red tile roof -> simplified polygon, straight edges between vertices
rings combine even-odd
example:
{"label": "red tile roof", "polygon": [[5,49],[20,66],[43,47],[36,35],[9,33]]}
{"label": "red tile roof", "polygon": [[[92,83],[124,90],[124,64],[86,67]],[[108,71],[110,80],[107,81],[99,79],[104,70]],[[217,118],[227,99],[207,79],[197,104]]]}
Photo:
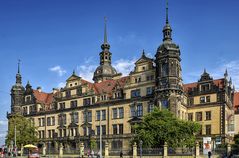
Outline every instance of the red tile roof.
{"label": "red tile roof", "polygon": [[238,108],[239,106],[239,92],[235,92],[234,95],[234,103],[233,103],[235,108]]}
{"label": "red tile roof", "polygon": [[37,90],[33,90],[33,93],[35,97],[37,103],[41,103],[46,105],[50,105],[52,103],[53,99],[53,93],[50,93],[40,92]]}
{"label": "red tile roof", "polygon": [[129,77],[127,76],[125,77],[123,77],[116,80],[108,80],[98,83],[94,83],[93,86],[94,84],[95,93],[97,94],[112,93],[113,89],[117,86],[122,87],[126,84],[126,82]]}
{"label": "red tile roof", "polygon": [[[192,89],[197,87],[198,83],[199,82],[193,82],[195,83],[184,84],[183,87],[184,91],[187,92],[191,91]],[[224,78],[219,79],[213,80],[213,83],[220,88],[223,88],[224,86]]]}

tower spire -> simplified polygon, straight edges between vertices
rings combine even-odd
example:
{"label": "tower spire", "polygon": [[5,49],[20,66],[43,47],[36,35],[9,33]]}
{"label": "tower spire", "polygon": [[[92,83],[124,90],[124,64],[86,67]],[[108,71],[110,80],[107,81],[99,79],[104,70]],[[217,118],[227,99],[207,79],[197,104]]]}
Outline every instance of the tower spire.
{"label": "tower spire", "polygon": [[169,26],[168,13],[168,0],[166,0],[166,24],[163,29],[163,41],[168,41],[166,42],[170,41],[168,42],[172,41],[172,39],[171,35],[172,31],[170,24]]}
{"label": "tower spire", "polygon": [[168,18],[168,0],[166,0],[166,24],[168,24],[169,23]]}
{"label": "tower spire", "polygon": [[18,72],[16,73],[20,74],[20,64],[21,60],[19,58],[18,61]]}
{"label": "tower spire", "polygon": [[104,43],[108,43],[107,40],[107,19],[108,18],[104,17],[104,26],[105,24],[104,29]]}

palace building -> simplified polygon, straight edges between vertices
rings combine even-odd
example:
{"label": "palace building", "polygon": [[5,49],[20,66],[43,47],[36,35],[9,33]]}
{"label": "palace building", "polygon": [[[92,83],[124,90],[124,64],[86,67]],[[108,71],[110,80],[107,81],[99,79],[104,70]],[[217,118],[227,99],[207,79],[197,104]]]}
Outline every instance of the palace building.
{"label": "palace building", "polygon": [[17,113],[21,114],[25,117],[31,119],[37,128],[40,143],[46,143],[51,142],[51,145],[57,148],[61,142],[65,148],[78,148],[79,144],[83,142],[85,147],[89,147],[90,139],[95,138],[99,148],[99,140],[101,132],[104,149],[104,143],[108,141],[110,150],[130,148],[130,142],[133,133],[132,127],[135,123],[139,123],[144,115],[151,112],[155,106],[162,108],[166,108],[173,112],[179,118],[185,120],[196,121],[200,123],[202,127],[197,139],[202,143],[202,137],[208,136],[212,137],[213,143],[219,136],[221,139],[221,143],[226,143],[231,142],[234,132],[234,108],[233,106],[235,89],[232,84],[232,80],[229,78],[227,70],[222,78],[215,79],[205,70],[194,83],[183,83],[182,76],[180,49],[178,45],[173,42],[172,37],[172,29],[169,23],[168,16],[168,8],[166,8],[166,22],[163,28],[163,39],[161,44],[156,51],[154,59],[147,57],[143,51],[138,59],[135,63],[134,69],[126,76],[122,76],[111,64],[113,53],[110,52],[110,45],[107,39],[107,31],[105,22],[104,41],[101,47],[102,50],[99,55],[100,64],[96,69],[93,76],[93,82],[87,81],[82,78],[73,71],[72,75],[67,79],[64,87],[60,89],[54,89],[49,93],[43,92],[40,87],[33,89],[29,82],[24,87],[22,83],[22,78],[19,66],[16,76],[16,84],[12,86],[11,93],[11,112],[7,114],[8,118]]}

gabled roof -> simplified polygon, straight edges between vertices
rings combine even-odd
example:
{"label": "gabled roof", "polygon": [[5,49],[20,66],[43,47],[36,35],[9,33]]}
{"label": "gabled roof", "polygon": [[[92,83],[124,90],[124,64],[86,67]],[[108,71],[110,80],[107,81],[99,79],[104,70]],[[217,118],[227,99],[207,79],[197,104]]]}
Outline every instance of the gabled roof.
{"label": "gabled roof", "polygon": [[136,61],[135,64],[138,64],[146,62],[152,62],[153,60],[153,59],[146,57],[144,50],[143,51],[141,58]]}
{"label": "gabled roof", "polygon": [[234,95],[234,103],[233,104],[235,108],[239,107],[239,92],[235,92]]}
{"label": "gabled roof", "polygon": [[80,79],[82,78],[78,76],[74,73],[76,72],[74,70],[73,73],[66,81],[71,81]]}
{"label": "gabled roof", "polygon": [[53,99],[53,93],[50,93],[40,92],[37,90],[33,90],[33,93],[36,100],[36,103],[42,103],[40,104],[50,105],[52,103]]}
{"label": "gabled roof", "polygon": [[[183,86],[184,92],[188,92],[192,90],[194,88],[196,88],[199,83],[197,82],[193,82],[195,83],[191,83],[185,84]],[[219,79],[213,80],[213,83],[220,88],[223,88],[224,86],[224,78]]]}

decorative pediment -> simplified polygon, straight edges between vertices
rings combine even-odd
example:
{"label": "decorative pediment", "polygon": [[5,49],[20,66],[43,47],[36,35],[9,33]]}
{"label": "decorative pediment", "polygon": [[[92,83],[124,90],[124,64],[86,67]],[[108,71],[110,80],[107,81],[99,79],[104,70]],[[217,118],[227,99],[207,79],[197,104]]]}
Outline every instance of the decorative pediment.
{"label": "decorative pediment", "polygon": [[73,74],[66,80],[67,82],[71,81],[80,80],[82,78],[74,74]]}
{"label": "decorative pediment", "polygon": [[133,124],[142,122],[142,119],[138,117],[134,116],[136,117],[134,117],[128,121],[130,124]]}
{"label": "decorative pediment", "polygon": [[139,64],[148,62],[152,62],[153,60],[153,59],[146,57],[145,54],[144,49],[141,57],[141,58],[136,61],[135,63],[136,65]]}

